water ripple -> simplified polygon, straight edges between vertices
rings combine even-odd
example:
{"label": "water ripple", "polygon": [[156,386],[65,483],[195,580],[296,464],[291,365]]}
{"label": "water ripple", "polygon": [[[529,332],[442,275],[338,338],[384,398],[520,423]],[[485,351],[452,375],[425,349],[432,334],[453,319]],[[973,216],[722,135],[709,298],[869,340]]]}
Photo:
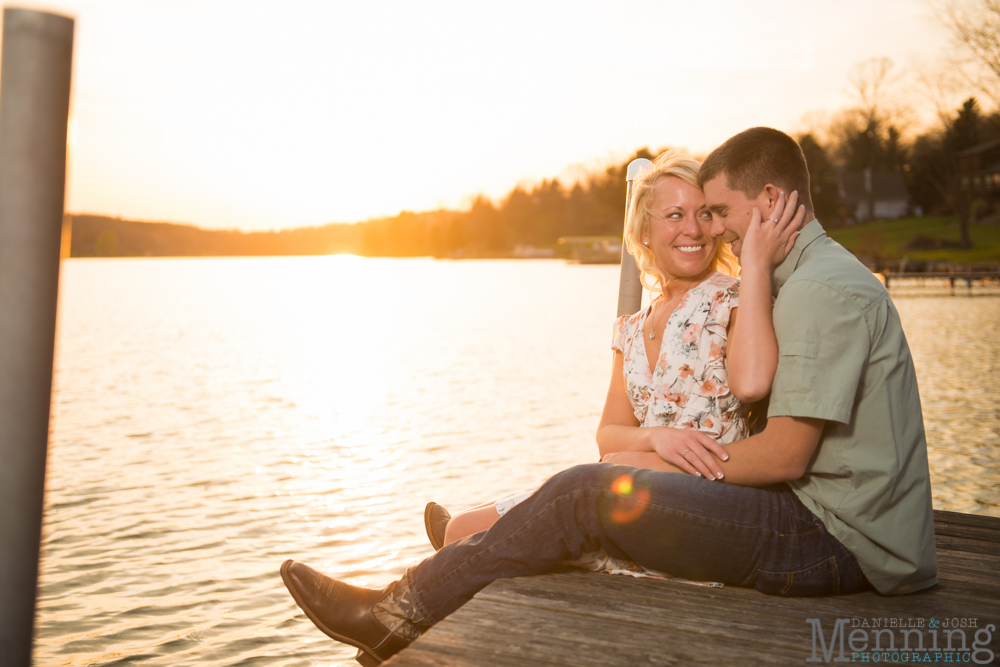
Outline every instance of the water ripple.
{"label": "water ripple", "polygon": [[[428,499],[458,508],[538,483],[563,467],[597,459],[593,437],[608,382],[610,328],[617,291],[618,267],[584,267],[552,262],[453,262],[321,257],[230,259],[74,260],[64,263],[35,663],[56,666],[354,665],[353,650],[330,641],[305,620],[281,585],[278,566],[292,556],[359,585],[381,586],[433,552],[423,533],[422,508]],[[1000,516],[1000,396],[994,379],[1000,367],[1000,297],[901,297],[896,300],[913,350],[925,411],[936,507]],[[358,275],[379,277],[381,288],[354,290]]]}

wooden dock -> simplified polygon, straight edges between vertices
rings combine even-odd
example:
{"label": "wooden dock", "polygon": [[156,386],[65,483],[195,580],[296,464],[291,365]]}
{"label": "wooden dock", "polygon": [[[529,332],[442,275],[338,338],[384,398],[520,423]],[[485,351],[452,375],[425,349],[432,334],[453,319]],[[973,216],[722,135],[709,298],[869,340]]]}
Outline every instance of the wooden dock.
{"label": "wooden dock", "polygon": [[[840,639],[834,640],[838,619],[843,634],[843,662],[1000,664],[1000,518],[936,511],[935,516],[940,583],[931,589],[904,596],[883,597],[874,592],[823,598],[781,598],[735,587],[709,588],[682,583],[578,571],[497,581],[384,665],[391,667],[509,666],[546,665],[574,666],[689,665],[802,665],[808,662],[831,662],[840,656]],[[888,623],[889,632],[877,633],[872,625]],[[913,629],[905,638],[900,624]],[[890,635],[897,651],[888,651]],[[914,650],[922,639],[924,651]]]}

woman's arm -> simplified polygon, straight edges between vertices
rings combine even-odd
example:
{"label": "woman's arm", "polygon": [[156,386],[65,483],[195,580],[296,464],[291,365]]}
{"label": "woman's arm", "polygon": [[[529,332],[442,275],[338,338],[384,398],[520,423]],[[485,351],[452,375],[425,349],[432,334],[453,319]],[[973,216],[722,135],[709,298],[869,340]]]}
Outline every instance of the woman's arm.
{"label": "woman's arm", "polygon": [[778,223],[769,220],[762,222],[759,210],[755,209],[741,252],[741,279],[739,293],[739,308],[732,310],[726,353],[729,385],[731,392],[745,404],[764,398],[770,390],[778,362],[778,350],[772,319],[771,272],[781,262],[791,249],[805,216],[805,207],[796,207],[798,193],[792,192],[786,209],[784,193],[780,193],[771,215]]}
{"label": "woman's arm", "polygon": [[713,479],[721,479],[723,474],[717,459],[728,460],[728,453],[710,436],[698,430],[666,427],[640,427],[627,394],[623,373],[623,356],[621,352],[615,351],[612,374],[608,393],[596,437],[602,460],[606,457],[613,462],[631,464],[631,459],[627,462],[623,459],[615,460],[614,453],[643,452],[658,456],[662,460],[688,473]]}

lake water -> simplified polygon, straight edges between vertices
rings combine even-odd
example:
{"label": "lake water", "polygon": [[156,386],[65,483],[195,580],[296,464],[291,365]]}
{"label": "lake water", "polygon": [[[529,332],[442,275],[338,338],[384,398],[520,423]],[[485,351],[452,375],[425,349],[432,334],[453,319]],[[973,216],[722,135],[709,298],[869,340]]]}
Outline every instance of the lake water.
{"label": "lake water", "polygon": [[[36,648],[37,665],[353,665],[354,651],[329,640],[301,615],[281,584],[277,567],[291,556],[358,585],[381,586],[432,552],[422,525],[423,505],[432,499],[456,509],[538,483],[565,466],[597,460],[594,434],[610,375],[610,333],[617,296],[618,266],[578,266],[555,261],[445,261],[336,257],[68,260],[63,266]],[[936,508],[1000,516],[1000,340],[1000,296],[923,296],[895,298],[914,354],[923,402]]]}

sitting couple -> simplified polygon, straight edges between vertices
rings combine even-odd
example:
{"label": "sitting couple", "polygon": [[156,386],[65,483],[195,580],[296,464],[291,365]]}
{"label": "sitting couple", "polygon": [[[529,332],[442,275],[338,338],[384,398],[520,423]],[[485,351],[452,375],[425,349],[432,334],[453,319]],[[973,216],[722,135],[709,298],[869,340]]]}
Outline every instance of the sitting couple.
{"label": "sitting couple", "polygon": [[[909,593],[936,584],[936,556],[926,446],[914,368],[896,310],[880,282],[844,248],[828,238],[812,215],[807,164],[795,140],[771,128],[752,128],[729,139],[700,165],[667,154],[636,183],[625,238],[644,275],[660,293],[649,309],[617,321],[614,372],[597,437],[603,463],[576,466],[555,475],[529,495],[463,512],[431,537],[448,544],[380,591],[350,586],[293,560],[282,564],[281,576],[298,605],[326,635],[356,647],[360,663],[374,666],[396,653],[495,579],[538,574],[596,552],[669,574],[753,588],[768,594],[802,596],[850,593],[872,586],[882,594]],[[771,391],[765,428],[749,436],[744,404]],[[742,259],[741,284],[723,273],[735,265],[721,239]]]}

